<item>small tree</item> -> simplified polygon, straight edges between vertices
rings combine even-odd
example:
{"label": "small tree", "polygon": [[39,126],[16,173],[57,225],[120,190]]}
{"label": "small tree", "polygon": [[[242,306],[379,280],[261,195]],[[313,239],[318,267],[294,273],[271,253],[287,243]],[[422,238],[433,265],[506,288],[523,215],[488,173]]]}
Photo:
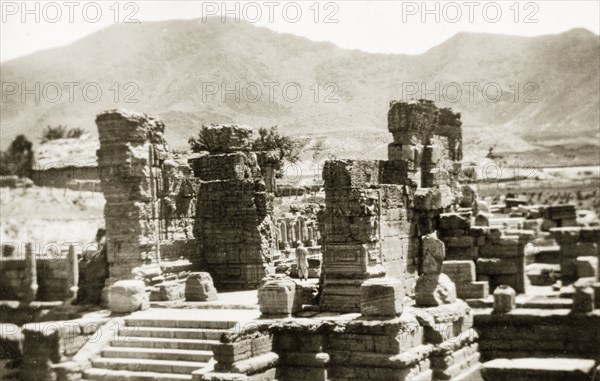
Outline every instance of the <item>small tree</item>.
{"label": "small tree", "polygon": [[252,148],[257,154],[260,165],[269,164],[273,166],[278,176],[280,176],[285,162],[294,163],[299,161],[299,157],[302,144],[296,139],[280,134],[276,125],[270,128],[261,128],[257,131],[259,136],[253,141]]}
{"label": "small tree", "polygon": [[190,145],[191,151],[197,153],[205,151],[209,151],[210,149],[206,136],[206,132],[208,127],[203,125],[198,133],[197,137],[190,137],[188,140],[188,144]]}
{"label": "small tree", "polygon": [[2,153],[0,157],[1,164],[0,165],[0,171],[2,175],[17,175],[25,177],[31,177],[31,173],[33,166],[34,159],[33,144],[23,135],[18,135],[11,143],[7,151]]}

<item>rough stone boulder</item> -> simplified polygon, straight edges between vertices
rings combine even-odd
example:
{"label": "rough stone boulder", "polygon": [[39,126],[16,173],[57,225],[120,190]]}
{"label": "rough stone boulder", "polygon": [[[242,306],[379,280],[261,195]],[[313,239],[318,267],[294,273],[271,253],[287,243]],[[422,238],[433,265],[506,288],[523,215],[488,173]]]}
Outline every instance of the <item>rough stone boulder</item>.
{"label": "rough stone boulder", "polygon": [[400,315],[403,310],[403,305],[404,289],[401,281],[393,278],[374,278],[364,282],[361,286],[361,303],[360,307],[362,315],[367,316],[385,316],[394,317]]}
{"label": "rough stone boulder", "polygon": [[435,306],[452,303],[456,301],[456,286],[446,274],[434,274],[430,275],[423,275],[418,278],[415,289],[415,294],[416,304],[419,306]]}
{"label": "rough stone boulder", "polygon": [[300,310],[301,306],[300,298],[296,296],[296,284],[292,279],[286,276],[272,276],[264,279],[261,286],[258,291],[258,299],[261,313],[265,315],[284,316],[288,316]]}
{"label": "rough stone boulder", "polygon": [[139,280],[123,280],[115,283],[108,289],[108,304],[110,311],[118,313],[127,313],[142,309],[147,309],[149,306],[149,296],[146,292],[144,282]]}
{"label": "rough stone boulder", "polygon": [[212,278],[210,274],[206,272],[196,272],[190,274],[187,279],[185,289],[185,297],[186,301],[213,301],[217,299],[217,291],[214,286]]}

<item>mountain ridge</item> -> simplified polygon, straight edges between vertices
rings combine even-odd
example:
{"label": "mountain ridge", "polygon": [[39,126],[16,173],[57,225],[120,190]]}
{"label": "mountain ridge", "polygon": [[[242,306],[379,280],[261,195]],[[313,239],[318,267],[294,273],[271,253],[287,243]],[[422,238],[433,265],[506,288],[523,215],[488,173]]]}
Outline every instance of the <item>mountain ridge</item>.
{"label": "mountain ridge", "polygon": [[[77,82],[79,91],[87,83],[89,90],[99,85],[103,92],[98,102],[91,102],[75,90],[75,100],[70,102],[64,91],[58,102],[53,103],[44,97],[37,103],[29,95],[24,103],[18,95],[10,95],[0,106],[2,117],[2,147],[6,146],[17,133],[23,133],[31,139],[38,138],[46,125],[64,124],[82,127],[95,136],[94,116],[104,109],[127,108],[163,117],[167,125],[167,139],[180,150],[201,124],[235,122],[261,127],[279,125],[284,132],[295,135],[332,136],[343,130],[356,135],[365,132],[385,135],[388,100],[418,98],[434,89],[440,105],[461,112],[466,136],[477,150],[497,139],[508,149],[524,150],[550,139],[575,140],[599,135],[600,115],[599,88],[600,38],[586,29],[574,29],[560,34],[530,37],[462,32],[418,55],[373,53],[340,48],[333,44],[279,32],[247,23],[223,23],[210,19],[206,24],[196,20],[170,20],[131,25],[114,25],[80,39],[69,45],[41,51],[2,63],[1,82],[34,84]],[[493,98],[496,89],[501,89],[501,98],[493,102],[485,96]],[[293,98],[293,90],[300,88],[300,100]],[[474,88],[464,85],[473,82],[480,84]],[[126,96],[138,103],[125,103]],[[463,92],[456,102],[458,89]],[[268,83],[278,84],[270,89]]]}

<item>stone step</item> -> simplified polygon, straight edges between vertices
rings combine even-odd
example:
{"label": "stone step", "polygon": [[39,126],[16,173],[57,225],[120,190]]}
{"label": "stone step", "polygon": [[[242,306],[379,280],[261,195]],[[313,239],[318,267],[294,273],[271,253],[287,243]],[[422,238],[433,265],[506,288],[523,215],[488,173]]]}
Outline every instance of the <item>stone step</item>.
{"label": "stone step", "polygon": [[205,367],[208,363],[204,362],[174,361],[170,360],[142,359],[120,358],[97,358],[92,360],[92,367],[113,370],[123,370],[135,372],[148,372],[167,373],[184,374],[189,375],[194,371]]}
{"label": "stone step", "polygon": [[105,381],[121,381],[125,380],[130,381],[187,381],[192,380],[192,376],[188,374],[159,373],[153,372],[135,372],[123,370],[116,370],[91,368],[84,371],[83,377],[86,377],[80,381],[94,381],[98,380]]}
{"label": "stone step", "polygon": [[220,329],[222,330],[235,328],[238,323],[237,321],[227,320],[184,319],[160,318],[128,317],[130,318],[124,318],[126,326],[135,327],[151,327],[174,328],[214,329]]}
{"label": "stone step", "polygon": [[183,328],[146,327],[133,327],[125,326],[120,328],[119,335],[127,338],[136,337],[172,338],[181,339],[210,340],[219,340],[222,334],[226,332],[234,332],[231,330],[207,329]]}
{"label": "stone step", "polygon": [[102,350],[102,357],[107,358],[132,359],[142,359],[165,360],[179,361],[196,362],[208,362],[213,356],[213,351],[207,350],[164,349],[158,348],[123,347],[109,347]]}
{"label": "stone step", "polygon": [[200,350],[211,351],[214,344],[219,344],[219,340],[207,340],[183,339],[148,337],[133,337],[129,336],[127,337],[119,337],[111,342],[112,347],[126,347],[149,348],[175,349],[194,350]]}
{"label": "stone step", "polygon": [[484,380],[489,381],[562,381],[566,380],[573,381],[589,381],[594,370],[595,360],[590,360],[570,358],[519,358],[517,359],[497,359],[484,363],[481,372]]}

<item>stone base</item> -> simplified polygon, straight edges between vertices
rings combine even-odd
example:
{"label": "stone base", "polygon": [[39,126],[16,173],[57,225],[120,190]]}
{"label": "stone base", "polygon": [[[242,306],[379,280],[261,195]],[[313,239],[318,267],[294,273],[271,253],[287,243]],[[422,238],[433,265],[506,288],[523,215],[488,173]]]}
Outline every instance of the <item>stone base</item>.
{"label": "stone base", "polygon": [[126,313],[133,312],[137,310],[143,310],[149,308],[149,296],[146,292],[144,282],[137,280],[125,280],[114,283],[108,290],[108,306],[111,311],[117,313]]}
{"label": "stone base", "polygon": [[296,297],[296,284],[288,277],[276,277],[272,278],[266,278],[263,284],[258,291],[258,301],[260,306],[260,310],[264,315],[281,316],[288,316],[300,310],[301,306],[300,299]]}
{"label": "stone base", "polygon": [[360,289],[361,293],[361,303],[360,307],[362,315],[367,316],[386,316],[391,317],[401,315],[403,308],[404,289],[401,280],[390,278],[375,278],[366,281],[362,284]]}

